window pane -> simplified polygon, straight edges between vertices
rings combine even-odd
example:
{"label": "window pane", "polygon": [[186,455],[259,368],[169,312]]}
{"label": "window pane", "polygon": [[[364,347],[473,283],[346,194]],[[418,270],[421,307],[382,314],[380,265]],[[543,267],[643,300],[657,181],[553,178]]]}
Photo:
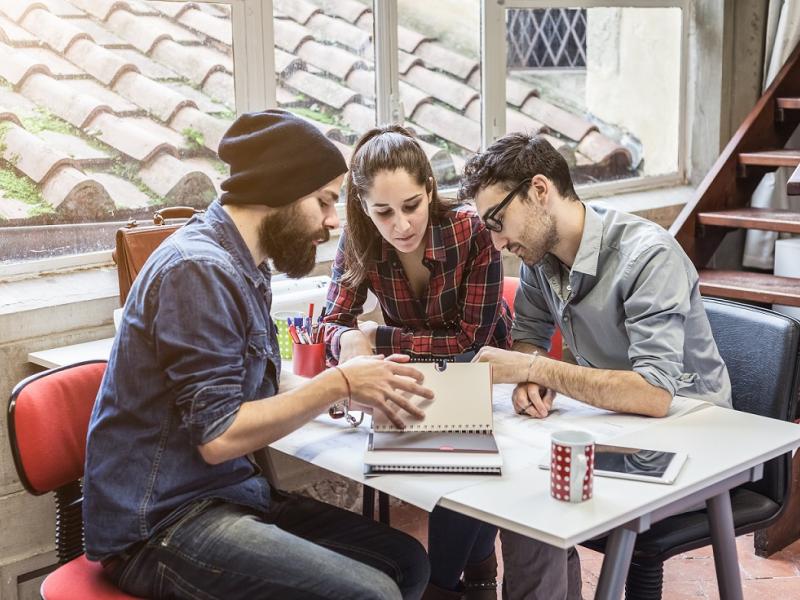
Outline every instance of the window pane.
{"label": "window pane", "polygon": [[229,5],[188,2],[97,2],[93,0],[36,3],[28,12],[9,2],[0,13],[4,42],[0,42],[0,154],[3,163],[0,172],[0,261],[13,262],[113,248],[115,229],[130,216],[147,222],[156,208],[177,205],[205,207],[216,195],[228,168],[215,156],[219,140],[235,116],[231,17]]}
{"label": "window pane", "polygon": [[440,186],[456,185],[466,159],[480,148],[481,135],[480,114],[480,1],[473,0],[398,0],[400,88],[406,123],[422,140]]}
{"label": "window pane", "polygon": [[545,136],[569,161],[575,182],[581,184],[676,173],[678,169],[681,29],[681,8],[549,8],[529,10],[506,10],[507,48],[507,131],[538,132]]}
{"label": "window pane", "polygon": [[310,120],[337,145],[349,161],[351,149],[358,137],[376,124],[372,3],[352,0],[274,0],[275,55],[278,105]]}

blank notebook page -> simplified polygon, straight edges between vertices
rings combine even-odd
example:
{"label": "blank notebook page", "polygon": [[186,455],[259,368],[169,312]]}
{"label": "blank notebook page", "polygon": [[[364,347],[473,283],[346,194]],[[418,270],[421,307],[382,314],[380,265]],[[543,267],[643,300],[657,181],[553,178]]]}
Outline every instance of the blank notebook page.
{"label": "blank notebook page", "polygon": [[448,431],[471,432],[479,431],[490,432],[492,428],[492,398],[491,365],[487,363],[447,363],[445,371],[439,371],[435,363],[412,363],[410,365],[424,374],[425,379],[422,385],[434,391],[434,399],[430,400],[405,392],[404,396],[426,412],[425,419],[418,419],[402,409],[397,410],[399,415],[406,425],[405,430],[397,430],[381,411],[375,410],[373,414],[373,431]]}

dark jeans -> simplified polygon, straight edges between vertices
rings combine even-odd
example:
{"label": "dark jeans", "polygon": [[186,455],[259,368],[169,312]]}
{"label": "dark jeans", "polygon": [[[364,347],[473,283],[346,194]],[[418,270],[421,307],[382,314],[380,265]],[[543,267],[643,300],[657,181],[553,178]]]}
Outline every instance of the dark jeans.
{"label": "dark jeans", "polygon": [[455,590],[466,565],[478,564],[490,556],[494,550],[497,528],[472,518],[441,507],[437,507],[430,513],[428,532],[428,549],[431,567],[430,582],[439,587],[450,590]]}
{"label": "dark jeans", "polygon": [[424,548],[414,538],[348,511],[304,497],[276,495],[266,517],[247,508],[215,500],[198,501],[179,521],[157,534],[138,549],[105,570],[124,592],[151,599],[256,600],[269,598],[292,599],[379,599],[420,598],[428,580],[429,568]]}

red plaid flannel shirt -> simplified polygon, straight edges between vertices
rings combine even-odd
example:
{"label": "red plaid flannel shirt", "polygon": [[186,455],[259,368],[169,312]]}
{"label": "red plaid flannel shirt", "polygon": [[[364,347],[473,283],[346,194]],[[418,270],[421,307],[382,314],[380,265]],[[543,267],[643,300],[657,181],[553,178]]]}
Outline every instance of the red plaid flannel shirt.
{"label": "red plaid flannel shirt", "polygon": [[501,253],[494,248],[490,235],[474,210],[467,207],[460,207],[429,226],[423,263],[431,272],[429,285],[424,297],[418,301],[414,296],[403,268],[392,246],[383,239],[380,259],[369,266],[366,279],[355,289],[343,285],[345,229],[342,234],[333,267],[332,281],[328,291],[325,334],[328,360],[335,364],[340,356],[340,337],[342,333],[357,326],[357,316],[361,314],[369,289],[378,297],[386,325],[378,327],[376,338],[376,351],[387,355],[399,352],[414,356],[437,357],[451,356],[486,345],[507,348],[511,345],[511,319],[509,309],[502,297],[503,274]]}

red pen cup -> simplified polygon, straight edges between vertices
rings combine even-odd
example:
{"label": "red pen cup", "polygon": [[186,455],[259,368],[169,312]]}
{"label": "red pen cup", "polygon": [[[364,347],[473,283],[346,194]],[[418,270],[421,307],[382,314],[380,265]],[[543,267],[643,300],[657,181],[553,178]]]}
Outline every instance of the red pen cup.
{"label": "red pen cup", "polygon": [[325,370],[326,366],[325,359],[325,343],[303,344],[293,343],[293,356],[292,361],[294,374],[305,377],[313,377]]}
{"label": "red pen cup", "polygon": [[552,434],[551,439],[550,492],[552,497],[561,501],[576,503],[591,499],[593,492],[594,451],[594,439],[591,434],[581,431],[560,431]]}

